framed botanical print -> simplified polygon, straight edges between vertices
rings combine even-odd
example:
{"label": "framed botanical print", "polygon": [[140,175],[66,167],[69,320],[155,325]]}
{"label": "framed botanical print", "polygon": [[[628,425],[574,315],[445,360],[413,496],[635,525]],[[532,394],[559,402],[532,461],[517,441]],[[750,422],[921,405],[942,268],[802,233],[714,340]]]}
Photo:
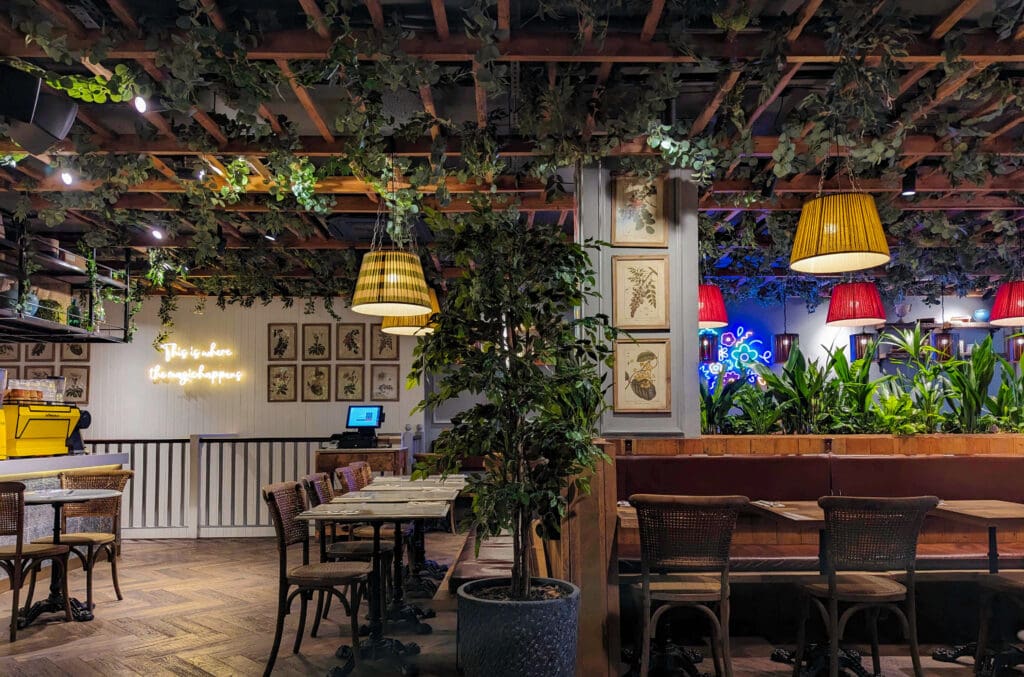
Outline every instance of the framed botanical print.
{"label": "framed botanical print", "polygon": [[613,324],[621,330],[668,330],[670,325],[669,312],[669,255],[653,255],[649,256],[612,256],[613,290]]}
{"label": "framed botanical print", "polygon": [[295,402],[297,398],[297,367],[293,364],[288,365],[268,365],[267,396],[267,402]]}
{"label": "framed botanical print", "polygon": [[396,364],[370,365],[371,375],[371,401],[398,401],[400,390],[400,366]]}
{"label": "framed botanical print", "polygon": [[329,361],[331,357],[331,324],[302,324],[302,361]]}
{"label": "framed botanical print", "polygon": [[81,343],[61,343],[61,353],[60,357],[62,362],[88,362],[90,359],[90,345]]}
{"label": "framed botanical print", "polygon": [[336,333],[337,347],[336,354],[338,360],[365,360],[365,323],[338,323],[336,327]]}
{"label": "framed botanical print", "polygon": [[51,343],[30,343],[26,345],[25,360],[29,362],[53,362],[55,358],[55,344]]}
{"label": "framed botanical print", "polygon": [[370,324],[370,360],[397,360],[399,356],[399,336],[382,332],[382,324]]}
{"label": "framed botanical print", "polygon": [[0,363],[15,362],[19,362],[21,353],[20,348],[21,344],[15,343],[0,343]]}
{"label": "framed botanical print", "polygon": [[615,246],[628,247],[666,248],[668,244],[668,226],[665,214],[665,190],[666,182],[664,178],[649,179],[644,177],[628,176],[620,176],[613,179],[612,223],[611,244]]}
{"label": "framed botanical print", "polygon": [[331,400],[331,369],[329,365],[303,365],[301,374],[302,378],[302,402],[327,402]]}
{"label": "framed botanical print", "polygon": [[81,404],[88,404],[89,400],[90,382],[90,367],[82,365],[67,365],[61,367],[61,375],[65,380],[64,401],[68,403]]}
{"label": "framed botanical print", "polygon": [[671,412],[670,371],[670,339],[640,339],[615,341],[614,356],[614,391],[613,412],[660,413]]}
{"label": "framed botanical print", "polygon": [[268,361],[295,361],[297,357],[297,323],[268,323]]}
{"label": "framed botanical print", "polygon": [[46,365],[26,365],[24,370],[25,378],[28,379],[41,379],[50,378],[55,375],[55,370],[54,365],[50,364]]}
{"label": "framed botanical print", "polygon": [[363,364],[354,365],[336,364],[335,390],[335,401],[361,401],[365,399],[364,395],[365,389],[364,385],[365,369]]}
{"label": "framed botanical print", "polygon": [[19,365],[5,365],[0,368],[6,372],[6,376],[8,381],[12,379],[20,379],[20,375],[21,371]]}

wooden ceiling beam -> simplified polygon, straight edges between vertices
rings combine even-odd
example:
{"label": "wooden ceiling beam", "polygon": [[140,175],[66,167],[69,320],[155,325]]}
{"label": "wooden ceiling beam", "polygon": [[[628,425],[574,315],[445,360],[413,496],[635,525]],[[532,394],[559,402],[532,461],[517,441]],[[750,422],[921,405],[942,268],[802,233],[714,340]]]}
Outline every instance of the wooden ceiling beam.
{"label": "wooden ceiling beam", "polygon": [[[133,193],[123,195],[111,206],[116,209],[128,209],[144,211],[177,211],[177,208],[148,194]],[[535,211],[556,212],[574,208],[574,198],[570,195],[559,197],[549,201],[542,197],[523,197],[517,201],[518,209],[523,212]],[[354,196],[344,195],[335,198],[335,204],[329,208],[330,213],[350,213],[377,214],[380,207],[365,196]],[[280,206],[267,200],[257,201],[250,199],[243,199],[238,202],[224,206],[222,211],[231,212],[258,213],[281,210]],[[475,208],[468,200],[455,199],[446,205],[442,205],[434,198],[428,197],[423,200],[425,205],[443,212],[460,213],[472,212]],[[42,195],[33,195],[30,199],[33,209],[45,209],[54,205]],[[293,209],[297,212],[302,209]]]}
{"label": "wooden ceiling beam", "polygon": [[319,6],[316,0],[297,0],[307,16],[310,24],[316,34],[322,38],[330,38],[330,32],[326,18]]}
{"label": "wooden ceiling beam", "polygon": [[431,7],[434,19],[435,26],[435,30],[438,40],[442,41],[446,41],[450,39],[450,30],[447,18],[444,0],[430,0]]}
{"label": "wooden ceiling beam", "polygon": [[689,133],[692,137],[700,134],[705,130],[726,97],[731,91],[736,84],[740,76],[741,70],[731,70],[719,85],[712,99],[694,121]]}
{"label": "wooden ceiling beam", "polygon": [[973,64],[962,72],[945,80],[939,85],[933,98],[927,103],[912,112],[909,121],[912,123],[924,117],[936,107],[951,97],[965,85],[969,79],[982,71],[987,66],[979,64]]}
{"label": "wooden ceiling beam", "polygon": [[[195,156],[202,152],[169,138],[146,138],[134,135],[122,135],[106,143],[96,138],[97,146],[92,152],[120,154],[156,154],[166,156]],[[348,140],[341,136],[330,142],[318,136],[299,137],[298,155],[310,157],[327,157],[343,155]],[[904,156],[945,156],[950,154],[949,150],[942,147],[941,139],[928,135],[918,134],[905,137],[901,152]],[[431,139],[409,141],[395,139],[393,154],[400,157],[430,157],[432,148]],[[501,141],[500,153],[505,157],[532,157],[538,153],[530,141],[518,138],[507,138]],[[217,152],[224,155],[265,157],[269,152],[266,147],[236,140],[231,141]],[[1024,156],[1024,150],[1016,140],[1001,137],[994,140],[987,151],[1000,156],[1015,157]],[[749,155],[765,158],[771,156],[778,144],[778,136],[754,136]],[[640,139],[623,143],[610,151],[611,155],[650,155],[655,153]],[[66,139],[48,149],[49,155],[74,155],[78,153],[72,140]],[[0,153],[23,152],[14,142],[7,138],[0,136]],[[456,157],[461,153],[459,140],[451,139],[446,151],[449,156]],[[832,155],[841,157],[848,154],[844,148],[832,149]],[[797,143],[797,152],[803,154],[808,152],[807,144]]]}
{"label": "wooden ceiling beam", "polygon": [[[1019,209],[1019,205],[1013,197],[981,196],[929,199],[903,202],[897,206],[904,211],[948,211],[952,210],[973,211],[1008,210]],[[729,211],[736,210],[761,212],[780,211],[800,211],[806,198],[776,198],[772,200],[755,202],[748,204],[733,204],[729,201],[723,201],[713,198],[698,207],[700,211]]]}
{"label": "wooden ceiling beam", "polygon": [[128,28],[134,33],[138,34],[140,28],[134,16],[134,12],[128,7],[124,0],[107,0],[107,4],[112,12],[123,25]]}
{"label": "wooden ceiling beam", "polygon": [[773,90],[748,118],[744,129],[749,131],[760,117],[775,101],[782,93],[796,74],[802,64],[791,64],[786,68]]}
{"label": "wooden ceiling beam", "polygon": [[960,2],[941,19],[937,22],[929,36],[930,40],[940,40],[954,28],[956,24],[978,4],[979,0],[960,0]]}
{"label": "wooden ceiling beam", "polygon": [[510,0],[497,0],[497,27],[499,32],[503,32],[502,42],[506,41],[511,36],[511,17]]}
{"label": "wooden ceiling beam", "polygon": [[797,13],[797,19],[794,25],[786,35],[787,42],[792,43],[798,39],[806,26],[819,8],[823,0],[806,0]]}
{"label": "wooden ceiling beam", "polygon": [[478,79],[480,65],[475,60],[472,65],[472,69],[474,84],[475,105],[477,126],[482,129],[487,126],[487,96],[486,92]]}
{"label": "wooden ceiling beam", "polygon": [[109,141],[115,138],[116,134],[97,120],[89,113],[80,106],[79,107],[76,115],[79,121],[91,129],[100,140],[105,141]]}
{"label": "wooden ceiling beam", "polygon": [[[437,118],[437,112],[430,85],[426,84],[422,84],[419,88],[419,93],[425,112],[433,118]],[[439,125],[433,124],[430,128],[429,132],[432,139],[436,139],[440,131]]]}
{"label": "wooden ceiling beam", "polygon": [[987,136],[982,145],[985,149],[993,146],[998,138],[1020,125],[1024,123],[1024,115],[1018,115],[1006,122]]}
{"label": "wooden ceiling beam", "polygon": [[[126,189],[128,193],[183,193],[190,179],[182,180],[164,163],[159,158],[152,156],[154,167],[167,179],[149,179]],[[315,186],[316,192],[324,194],[342,194],[361,195],[373,190],[373,186],[355,177],[347,176],[335,176],[322,179]],[[539,194],[546,190],[545,182],[534,179],[522,178],[512,175],[502,175],[494,178],[494,192],[501,194]],[[36,187],[19,186],[18,190],[37,192],[90,192],[101,186],[101,182],[85,178],[80,179],[70,186],[64,185],[57,176],[43,179]],[[245,192],[254,194],[270,192],[270,172],[257,158],[246,156],[247,161],[254,166],[255,175],[251,176]],[[465,194],[478,192],[481,186],[474,181],[461,181],[449,176],[445,182],[448,192],[455,194]],[[212,155],[201,155],[202,160],[220,175],[225,175],[227,171],[223,163]],[[400,180],[393,185],[397,190],[411,187],[408,182]],[[419,188],[422,192],[431,193],[436,191],[437,185],[426,185]]]}
{"label": "wooden ceiling beam", "polygon": [[[618,63],[650,64],[655,63],[697,63],[699,59],[692,54],[683,54],[667,43],[638,41],[636,34],[611,32],[602,41],[580,46],[571,35],[538,34],[517,34],[502,46],[498,61],[600,63],[608,60]],[[319,60],[327,57],[334,41],[304,29],[267,32],[246,54],[252,60]],[[480,46],[479,40],[463,35],[454,34],[442,42],[432,35],[418,35],[401,40],[398,48],[411,57],[437,61],[470,61]],[[992,31],[979,31],[963,36],[964,47],[957,58],[972,63],[1024,63],[1024,45],[1019,41],[1000,41]],[[694,35],[694,52],[705,59],[754,60],[761,58],[766,38],[762,33],[749,32],[738,35],[734,43],[726,44],[710,36]],[[788,63],[836,64],[842,56],[829,52],[823,36],[803,35],[789,45],[785,58]],[[941,42],[919,39],[906,45],[907,54],[894,58],[899,63],[916,65],[928,63],[937,66],[945,62],[944,47]],[[134,38],[112,46],[106,53],[108,59],[155,59],[160,48],[146,39]],[[45,53],[37,44],[7,37],[0,40],[0,50],[9,56],[25,58],[47,58]],[[87,48],[102,36],[91,30],[84,39],[68,36],[67,45],[70,50]],[[372,40],[356,31],[352,39],[362,44],[374,44]],[[360,58],[373,59],[383,55],[367,53]]]}
{"label": "wooden ceiling beam", "polygon": [[932,64],[922,64],[913,68],[904,76],[900,79],[897,92],[897,97],[901,96],[915,85],[934,68]]}
{"label": "wooden ceiling beam", "polygon": [[197,108],[193,108],[192,113],[192,117],[203,127],[205,131],[213,137],[217,143],[219,148],[228,144],[228,138],[213,119],[204,111]]}
{"label": "wooden ceiling beam", "polygon": [[641,30],[640,37],[640,42],[651,42],[656,33],[657,28],[664,10],[665,0],[652,0],[651,5],[645,19]]}
{"label": "wooden ceiling beam", "polygon": [[[1015,192],[1019,190],[1020,182],[1013,174],[991,177],[980,185],[965,182],[954,186],[942,172],[927,176],[919,176],[916,183],[917,193],[939,192],[947,193]],[[793,193],[806,194],[816,194],[822,186],[825,191],[843,191],[849,189],[849,182],[833,180],[821,184],[819,176],[801,175],[788,180],[777,180],[773,190],[777,194]],[[898,193],[902,189],[899,177],[875,179],[857,179],[857,189],[871,193]],[[715,194],[744,193],[755,193],[761,191],[761,186],[747,180],[726,180],[714,182],[710,191]]]}
{"label": "wooden ceiling beam", "polygon": [[292,89],[309,118],[317,128],[322,138],[329,143],[333,143],[335,139],[326,123],[323,119],[308,92],[297,80],[287,61],[278,59],[275,63],[288,81]]}
{"label": "wooden ceiling beam", "polygon": [[384,22],[383,9],[380,0],[364,0],[364,3],[369,13],[374,28],[378,33],[382,33],[384,30]]}
{"label": "wooden ceiling beam", "polygon": [[227,24],[215,0],[201,0],[201,4],[211,23],[218,31],[223,32],[227,29]]}
{"label": "wooden ceiling beam", "polygon": [[36,0],[39,7],[56,20],[60,24],[75,38],[82,40],[88,40],[90,34],[86,29],[70,11],[58,0]]}

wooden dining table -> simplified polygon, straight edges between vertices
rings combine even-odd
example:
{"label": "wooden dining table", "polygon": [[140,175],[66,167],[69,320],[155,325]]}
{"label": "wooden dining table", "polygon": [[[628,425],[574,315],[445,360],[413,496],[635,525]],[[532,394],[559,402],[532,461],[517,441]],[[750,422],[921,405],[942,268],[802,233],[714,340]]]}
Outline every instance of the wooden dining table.
{"label": "wooden dining table", "polygon": [[952,500],[940,502],[933,512],[938,516],[963,523],[986,528],[988,533],[988,565],[990,573],[995,574],[999,572],[998,530],[999,526],[1011,526],[1024,524],[1024,504],[999,500]]}

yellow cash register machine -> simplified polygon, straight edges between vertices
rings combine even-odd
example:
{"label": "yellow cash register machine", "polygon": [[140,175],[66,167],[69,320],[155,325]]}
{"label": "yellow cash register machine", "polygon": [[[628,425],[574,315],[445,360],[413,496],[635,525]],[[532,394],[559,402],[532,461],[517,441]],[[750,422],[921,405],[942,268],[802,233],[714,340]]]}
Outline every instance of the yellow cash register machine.
{"label": "yellow cash register machine", "polygon": [[76,405],[50,402],[37,399],[20,399],[25,395],[16,391],[7,391],[0,414],[0,458],[61,455],[67,453],[67,440],[78,423],[81,413]]}

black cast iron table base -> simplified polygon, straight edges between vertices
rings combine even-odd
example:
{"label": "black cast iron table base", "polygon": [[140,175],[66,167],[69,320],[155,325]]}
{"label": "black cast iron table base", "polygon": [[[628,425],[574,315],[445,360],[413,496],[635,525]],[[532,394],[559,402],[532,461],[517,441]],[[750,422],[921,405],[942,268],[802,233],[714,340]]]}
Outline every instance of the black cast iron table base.
{"label": "black cast iron table base", "polygon": [[[397,639],[383,637],[359,643],[359,660],[392,660],[397,673],[406,676],[413,676],[418,674],[418,667],[414,664],[404,662],[404,658],[420,654],[420,647],[414,642],[402,642]],[[350,674],[355,665],[353,652],[351,646],[345,645],[337,649],[334,655],[344,663],[340,666],[332,667],[328,673],[328,677],[345,677]]]}
{"label": "black cast iron table base", "polygon": [[940,648],[933,651],[932,657],[936,662],[953,663],[958,662],[958,659],[965,656],[974,657],[976,653],[977,645],[975,641],[969,643],[955,646],[951,648]]}
{"label": "black cast iron table base", "polygon": [[[64,615],[65,607],[63,593],[51,593],[47,598],[36,602],[29,609],[19,609],[18,628],[23,629],[32,623],[42,614],[51,613]],[[70,603],[72,619],[78,622],[92,621],[94,617],[93,612],[84,604],[75,598],[71,598]]]}
{"label": "black cast iron table base", "polygon": [[[829,646],[825,644],[809,644],[805,650],[804,666],[799,673],[805,677],[811,677],[817,675],[827,675],[829,671]],[[839,648],[839,668],[850,672],[860,677],[872,677],[873,674],[863,667],[861,654],[857,650]],[[791,665],[795,662],[794,652],[784,649],[775,649],[771,655],[771,661]]]}
{"label": "black cast iron table base", "polygon": [[[673,677],[684,674],[688,677],[702,677],[696,666],[704,660],[703,653],[697,650],[681,646],[671,641],[666,640],[655,643],[651,646],[650,673],[652,677]],[[640,657],[632,651],[626,650],[624,658],[638,666]]]}

